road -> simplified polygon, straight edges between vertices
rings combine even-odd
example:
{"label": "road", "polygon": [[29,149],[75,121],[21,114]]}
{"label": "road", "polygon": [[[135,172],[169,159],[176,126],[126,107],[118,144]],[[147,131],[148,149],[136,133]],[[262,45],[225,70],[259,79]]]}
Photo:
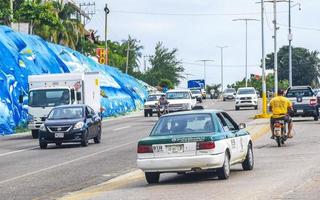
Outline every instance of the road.
{"label": "road", "polygon": [[[142,175],[138,173],[132,179],[132,173],[135,173],[136,145],[138,140],[148,135],[157,118],[145,118],[139,115],[104,122],[102,143],[97,145],[92,143],[86,148],[75,145],[63,145],[62,148],[56,148],[54,144],[46,150],[40,150],[37,142],[28,135],[5,136],[0,138],[0,199],[55,199],[85,188],[114,180],[113,178],[124,174],[125,179],[109,187],[95,198],[102,199],[157,199],[164,199],[168,198],[179,199],[209,199],[243,199],[247,197],[251,199],[276,198],[280,196],[284,198],[300,197],[310,192],[314,195],[308,197],[317,197],[319,190],[315,185],[319,184],[320,174],[318,168],[320,160],[317,155],[320,149],[320,139],[317,133],[320,123],[311,121],[302,121],[295,123],[295,128],[298,133],[283,149],[275,148],[275,143],[265,136],[255,142],[255,151],[256,165],[254,170],[250,172],[244,172],[237,166],[233,169],[230,180],[224,181],[218,181],[213,177],[208,177],[204,175],[190,175],[186,176],[168,175],[161,177],[161,184],[154,186],[147,185]],[[252,118],[258,111],[248,110],[234,111],[234,103],[208,100],[203,105],[207,108],[222,109],[227,111],[239,122],[252,123]]]}
{"label": "road", "polygon": [[[0,188],[1,194],[0,199],[54,199],[73,191],[76,191],[89,186],[98,184],[130,171],[136,167],[135,161],[136,157],[136,145],[138,140],[148,135],[152,127],[157,120],[157,117],[145,118],[141,114],[137,116],[127,117],[105,122],[103,128],[102,143],[97,145],[92,142],[86,149],[77,145],[63,145],[62,148],[58,148],[54,145],[49,146],[48,150],[40,150],[38,144],[37,140],[32,139],[30,135],[25,135],[5,136],[0,138]],[[233,102],[224,103],[208,100],[203,105],[207,108],[212,108],[230,110],[233,108]],[[258,111],[251,110],[247,112],[243,111],[241,115],[233,115],[242,122],[251,120],[247,118]]]}

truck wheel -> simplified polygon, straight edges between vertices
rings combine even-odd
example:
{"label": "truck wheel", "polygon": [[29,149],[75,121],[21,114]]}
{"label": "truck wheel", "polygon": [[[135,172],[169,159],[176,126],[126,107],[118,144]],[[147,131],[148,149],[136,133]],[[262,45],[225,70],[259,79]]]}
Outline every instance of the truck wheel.
{"label": "truck wheel", "polygon": [[160,173],[158,172],[145,172],[145,176],[146,180],[148,183],[148,184],[152,184],[159,183]]}
{"label": "truck wheel", "polygon": [[144,110],[144,117],[147,117],[148,115],[148,114],[147,110]]}
{"label": "truck wheel", "polygon": [[38,132],[40,131],[36,130],[31,130],[31,132],[33,139],[37,139],[38,137]]}
{"label": "truck wheel", "polygon": [[153,112],[152,109],[149,113],[149,116],[152,117],[153,116]]}
{"label": "truck wheel", "polygon": [[247,154],[245,159],[242,163],[242,166],[243,170],[252,170],[254,165],[254,158],[253,153],[252,146],[250,143],[248,146]]}
{"label": "truck wheel", "polygon": [[202,99],[200,99],[199,102],[202,103]]}
{"label": "truck wheel", "polygon": [[235,106],[235,110],[239,110],[239,107],[237,106]]}
{"label": "truck wheel", "polygon": [[226,101],[225,97],[224,99],[223,97],[223,101]]}
{"label": "truck wheel", "polygon": [[319,116],[315,115],[317,116],[314,116],[314,121],[318,121],[319,120]]}
{"label": "truck wheel", "polygon": [[44,142],[39,141],[40,150],[41,149],[46,149],[47,148],[47,144],[48,143]]}

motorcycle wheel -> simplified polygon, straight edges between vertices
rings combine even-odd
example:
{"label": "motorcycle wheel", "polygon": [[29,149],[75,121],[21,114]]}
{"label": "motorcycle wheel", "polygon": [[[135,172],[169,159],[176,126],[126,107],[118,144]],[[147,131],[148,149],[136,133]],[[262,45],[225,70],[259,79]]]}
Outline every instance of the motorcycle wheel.
{"label": "motorcycle wheel", "polygon": [[278,147],[281,147],[281,137],[279,136],[277,136],[276,139]]}

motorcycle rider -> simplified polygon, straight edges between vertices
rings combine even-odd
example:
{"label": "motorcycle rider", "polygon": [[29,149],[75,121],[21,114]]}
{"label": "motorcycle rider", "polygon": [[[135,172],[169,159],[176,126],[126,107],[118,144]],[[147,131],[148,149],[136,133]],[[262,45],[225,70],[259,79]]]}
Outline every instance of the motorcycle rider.
{"label": "motorcycle rider", "polygon": [[284,120],[287,124],[288,122],[288,138],[292,138],[292,131],[293,125],[292,120],[288,113],[292,110],[292,102],[284,96],[284,91],[280,89],[278,91],[278,96],[275,97],[271,99],[270,104],[270,110],[272,113],[272,115],[270,121],[270,127],[272,131],[272,134],[271,139],[274,139],[273,125],[276,120]]}
{"label": "motorcycle rider", "polygon": [[158,101],[158,105],[160,106],[163,105],[167,107],[169,104],[169,103],[166,98],[164,94],[162,94]]}

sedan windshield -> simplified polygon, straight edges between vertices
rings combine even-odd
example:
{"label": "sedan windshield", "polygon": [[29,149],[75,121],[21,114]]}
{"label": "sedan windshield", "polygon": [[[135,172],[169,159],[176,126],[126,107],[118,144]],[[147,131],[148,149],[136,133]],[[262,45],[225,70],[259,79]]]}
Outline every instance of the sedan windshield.
{"label": "sedan windshield", "polygon": [[201,94],[200,90],[191,90],[192,94]]}
{"label": "sedan windshield", "polygon": [[213,125],[212,118],[210,114],[189,114],[187,115],[179,115],[162,117],[157,124],[151,135],[155,136],[168,135],[190,134],[195,133],[205,133],[214,132],[215,130]]}
{"label": "sedan windshield", "polygon": [[161,97],[160,96],[154,95],[150,95],[149,97],[148,95],[147,101],[159,101],[157,100]]}
{"label": "sedan windshield", "polygon": [[166,94],[168,100],[169,99],[188,99],[190,98],[190,94],[187,92],[169,92]]}
{"label": "sedan windshield", "polygon": [[81,107],[67,107],[63,108],[55,108],[49,113],[48,118],[48,119],[52,120],[65,119],[76,119],[83,118],[84,116],[83,108]]}
{"label": "sedan windshield", "polygon": [[238,92],[238,94],[242,95],[243,94],[256,94],[254,89],[239,89]]}

